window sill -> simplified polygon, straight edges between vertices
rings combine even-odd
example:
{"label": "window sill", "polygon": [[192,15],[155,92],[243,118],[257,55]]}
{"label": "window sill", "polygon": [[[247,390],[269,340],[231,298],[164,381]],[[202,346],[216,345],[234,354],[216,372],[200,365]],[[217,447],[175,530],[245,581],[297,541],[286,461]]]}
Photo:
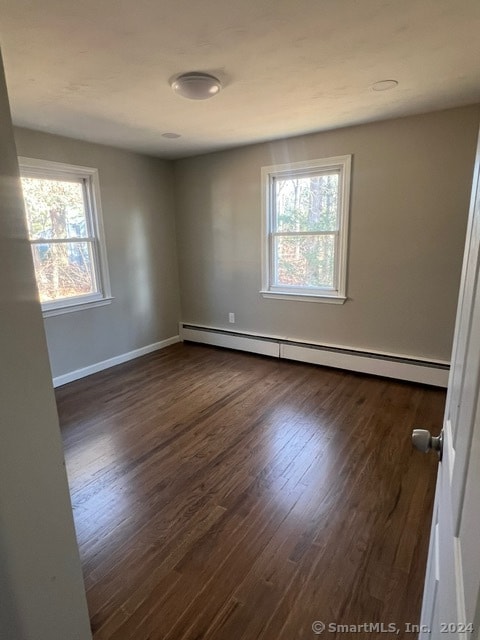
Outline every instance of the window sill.
{"label": "window sill", "polygon": [[344,296],[324,294],[306,294],[282,292],[274,292],[261,290],[260,294],[265,298],[294,301],[309,302],[316,302],[334,304],[344,304],[348,298]]}
{"label": "window sill", "polygon": [[110,304],[114,298],[112,297],[108,297],[95,300],[85,301],[85,302],[66,305],[60,307],[46,308],[48,309],[42,308],[42,314],[44,318],[54,316],[80,311],[95,307],[105,306]]}

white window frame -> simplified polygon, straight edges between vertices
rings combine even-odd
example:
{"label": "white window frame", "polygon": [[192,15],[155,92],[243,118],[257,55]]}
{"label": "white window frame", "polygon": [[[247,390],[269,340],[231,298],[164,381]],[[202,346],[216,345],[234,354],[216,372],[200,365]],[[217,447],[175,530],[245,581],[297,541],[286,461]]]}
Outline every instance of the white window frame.
{"label": "white window frame", "polygon": [[[65,180],[78,179],[84,183],[86,196],[85,201],[90,237],[81,240],[88,240],[92,245],[95,274],[98,291],[91,294],[70,297],[42,303],[43,316],[47,317],[81,310],[91,307],[102,306],[110,303],[113,299],[111,293],[100,196],[100,188],[98,170],[94,168],[24,157],[18,158],[21,177]],[[44,239],[30,240],[31,245],[38,244],[42,242],[51,242],[51,239]]]}
{"label": "white window frame", "polygon": [[[343,304],[347,300],[346,293],[348,238],[350,198],[351,164],[352,155],[346,155],[299,162],[266,166],[261,168],[262,194],[262,287],[260,294],[265,298]],[[274,183],[276,178],[284,179],[290,177],[308,177],[310,173],[316,175],[323,171],[328,172],[339,171],[339,229],[335,232],[336,236],[334,278],[334,286],[330,288],[321,288],[280,286],[273,284],[274,262],[273,240],[278,232],[274,229],[275,211],[274,213],[275,202]]]}

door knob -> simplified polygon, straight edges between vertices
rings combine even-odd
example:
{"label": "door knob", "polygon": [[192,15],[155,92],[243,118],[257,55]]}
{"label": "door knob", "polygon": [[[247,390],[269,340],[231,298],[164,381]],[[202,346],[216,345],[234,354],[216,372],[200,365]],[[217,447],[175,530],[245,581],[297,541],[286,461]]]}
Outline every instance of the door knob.
{"label": "door knob", "polygon": [[418,450],[422,452],[427,452],[430,450],[436,451],[441,459],[443,447],[443,429],[438,436],[432,436],[428,430],[420,429],[414,429],[412,433],[412,445]]}

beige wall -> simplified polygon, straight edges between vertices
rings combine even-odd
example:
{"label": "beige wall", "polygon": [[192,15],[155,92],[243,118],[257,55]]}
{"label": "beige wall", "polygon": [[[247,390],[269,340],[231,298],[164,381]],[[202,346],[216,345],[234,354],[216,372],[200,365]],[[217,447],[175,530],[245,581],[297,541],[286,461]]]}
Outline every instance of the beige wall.
{"label": "beige wall", "polygon": [[2,66],[0,58],[0,254],[1,258],[0,281],[0,622],[0,637],[4,640],[89,640],[91,634],[70,502],[40,306],[37,300],[30,247],[27,241],[16,154]]}
{"label": "beige wall", "polygon": [[[449,360],[474,154],[480,108],[468,107],[316,134],[201,156],[172,163],[99,145],[18,128],[15,133],[19,155],[96,167],[99,171],[113,304],[45,319],[53,376],[59,376],[176,335],[181,291],[183,321],[290,338],[444,360]],[[260,168],[264,165],[353,153],[350,243],[347,300],[344,306],[266,299],[259,296],[261,234]],[[228,324],[228,312],[236,313],[236,325]],[[177,279],[177,250],[181,281]]]}
{"label": "beige wall", "polygon": [[18,128],[15,132],[18,155],[92,167],[99,169],[100,188],[113,302],[109,305],[46,318],[45,324],[53,376],[59,376],[151,344],[178,334],[178,312],[179,303],[171,164],[162,160],[90,143]]}
{"label": "beige wall", "polygon": [[[319,342],[448,361],[451,347],[480,109],[476,107],[466,107],[245,147],[175,162],[175,188],[182,317],[185,322]],[[260,168],[264,165],[326,157],[353,153],[348,284],[346,305],[264,299],[258,294],[261,287],[261,217]],[[228,312],[236,313],[236,325],[228,324]]]}

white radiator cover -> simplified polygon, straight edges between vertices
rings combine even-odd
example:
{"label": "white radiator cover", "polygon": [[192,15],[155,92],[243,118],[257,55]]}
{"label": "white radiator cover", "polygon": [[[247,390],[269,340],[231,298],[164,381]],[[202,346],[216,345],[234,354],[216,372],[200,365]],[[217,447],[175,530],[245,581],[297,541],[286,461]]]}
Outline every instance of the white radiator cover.
{"label": "white radiator cover", "polygon": [[281,337],[239,332],[213,327],[180,323],[180,336],[182,340],[200,343],[253,353],[353,371],[447,388],[449,371],[449,362],[439,361],[375,351],[363,351],[352,347],[303,342]]}

